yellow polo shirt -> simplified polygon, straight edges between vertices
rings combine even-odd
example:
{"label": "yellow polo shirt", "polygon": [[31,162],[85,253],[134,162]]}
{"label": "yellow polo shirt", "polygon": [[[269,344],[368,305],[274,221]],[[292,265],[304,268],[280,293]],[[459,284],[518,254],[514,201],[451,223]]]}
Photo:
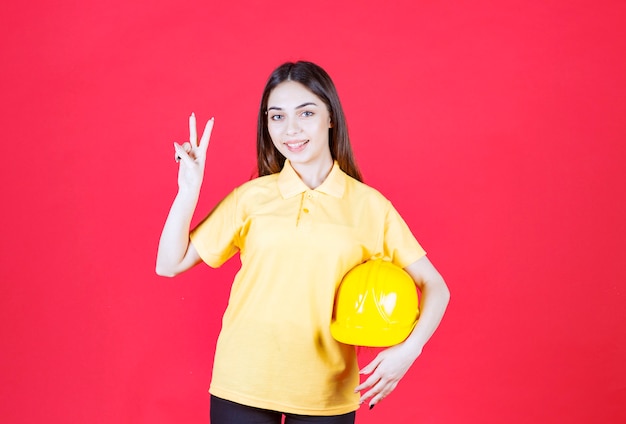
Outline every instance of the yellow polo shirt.
{"label": "yellow polo shirt", "polygon": [[280,173],[254,179],[235,189],[191,232],[191,240],[202,259],[211,267],[218,267],[239,251],[242,265],[234,280],[217,344],[210,393],[218,397],[255,407],[305,415],[334,415],[350,412],[358,408],[359,395],[353,389],[359,384],[358,369],[354,347],[336,342],[329,332],[335,292],[345,273],[358,264],[372,258],[387,258],[403,268],[420,259],[425,253],[391,203],[378,192],[343,173],[336,162],[324,183],[312,191],[304,184],[287,161]]}

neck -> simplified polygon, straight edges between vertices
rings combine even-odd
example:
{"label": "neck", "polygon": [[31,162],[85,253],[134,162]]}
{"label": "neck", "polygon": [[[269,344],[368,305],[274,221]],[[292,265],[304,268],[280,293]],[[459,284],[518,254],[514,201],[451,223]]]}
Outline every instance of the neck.
{"label": "neck", "polygon": [[330,157],[329,160],[314,164],[291,164],[293,169],[294,169],[302,181],[311,189],[315,189],[323,183],[329,174],[333,166],[334,162]]}

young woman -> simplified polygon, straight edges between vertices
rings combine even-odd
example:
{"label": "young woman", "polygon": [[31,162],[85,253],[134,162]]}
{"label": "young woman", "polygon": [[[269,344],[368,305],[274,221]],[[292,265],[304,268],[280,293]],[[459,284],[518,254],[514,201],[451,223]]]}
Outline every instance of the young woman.
{"label": "young woman", "polygon": [[[257,148],[259,176],[235,189],[190,233],[190,224],[197,202],[203,178],[206,154],[214,120],[209,120],[198,142],[195,115],[189,118],[190,141],[181,145],[174,143],[176,160],[180,162],[178,181],[179,189],[165,224],[159,244],[156,269],[159,275],[174,276],[202,262],[217,268],[236,253],[240,252],[241,268],[235,277],[217,345],[211,387],[211,420],[212,424],[263,423],[280,423],[284,414],[286,423],[354,423],[356,408],[365,401],[372,407],[390,394],[418,356],[440,322],[450,297],[447,286],[390,202],[374,189],[363,184],[351,150],[344,114],[334,85],[327,73],[317,65],[307,62],[283,64],[271,74],[262,96],[258,120]],[[359,385],[359,373],[354,347],[336,342],[329,332],[335,292],[343,276],[354,266],[373,258],[385,258],[404,268],[411,275],[421,292],[421,314],[417,325],[404,342],[384,350],[359,372],[369,376]]]}

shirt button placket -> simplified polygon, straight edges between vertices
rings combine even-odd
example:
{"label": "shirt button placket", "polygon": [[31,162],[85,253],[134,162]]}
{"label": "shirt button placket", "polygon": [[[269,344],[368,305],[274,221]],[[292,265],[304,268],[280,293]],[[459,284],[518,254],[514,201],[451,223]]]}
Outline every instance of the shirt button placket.
{"label": "shirt button placket", "polygon": [[306,192],[304,198],[302,209],[302,224],[306,226],[306,227],[310,227],[311,221],[311,214],[314,208],[314,204],[313,202],[314,198],[314,194],[310,192]]}

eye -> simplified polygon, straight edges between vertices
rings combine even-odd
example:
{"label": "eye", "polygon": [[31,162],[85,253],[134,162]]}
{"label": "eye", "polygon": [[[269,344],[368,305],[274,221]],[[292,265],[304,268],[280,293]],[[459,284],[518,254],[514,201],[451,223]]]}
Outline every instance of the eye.
{"label": "eye", "polygon": [[270,116],[269,119],[274,121],[278,121],[283,119],[283,115],[279,114],[274,114]]}
{"label": "eye", "polygon": [[310,111],[303,111],[301,114],[302,117],[310,117],[314,115],[314,112]]}

